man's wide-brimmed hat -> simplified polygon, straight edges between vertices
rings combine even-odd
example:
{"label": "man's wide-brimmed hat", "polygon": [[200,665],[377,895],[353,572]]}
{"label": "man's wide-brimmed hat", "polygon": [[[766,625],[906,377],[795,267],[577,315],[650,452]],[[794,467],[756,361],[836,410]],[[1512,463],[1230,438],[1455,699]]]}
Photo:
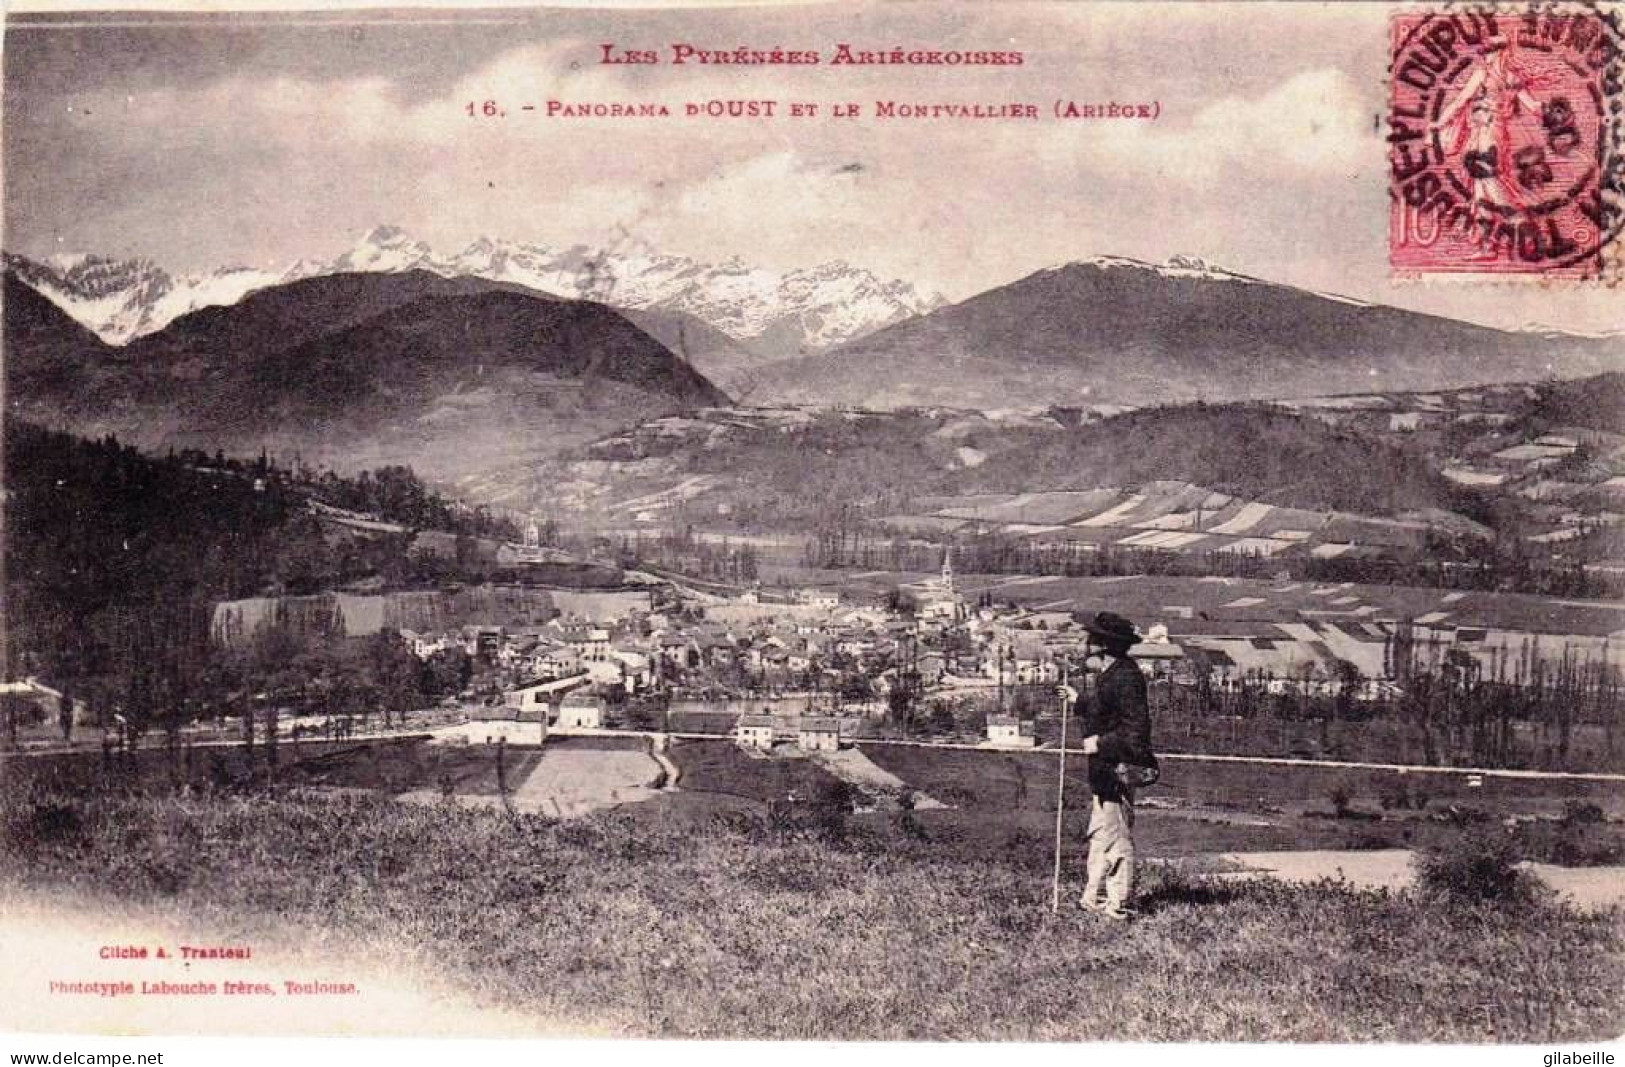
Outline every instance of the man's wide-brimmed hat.
{"label": "man's wide-brimmed hat", "polygon": [[1126,618],[1115,613],[1102,611],[1091,617],[1082,612],[1074,612],[1074,619],[1091,635],[1106,643],[1116,645],[1132,645],[1141,640],[1133,624]]}

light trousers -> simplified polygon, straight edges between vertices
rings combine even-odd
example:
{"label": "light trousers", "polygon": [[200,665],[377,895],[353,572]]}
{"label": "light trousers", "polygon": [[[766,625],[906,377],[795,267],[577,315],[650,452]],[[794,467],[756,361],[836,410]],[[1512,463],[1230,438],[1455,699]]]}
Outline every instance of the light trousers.
{"label": "light trousers", "polygon": [[1097,797],[1093,798],[1087,837],[1089,848],[1087,863],[1087,877],[1083,898],[1088,903],[1100,902],[1103,894],[1108,907],[1127,908],[1133,895],[1135,872],[1135,852],[1132,834],[1134,816],[1132,795],[1126,791],[1120,801],[1104,801]]}

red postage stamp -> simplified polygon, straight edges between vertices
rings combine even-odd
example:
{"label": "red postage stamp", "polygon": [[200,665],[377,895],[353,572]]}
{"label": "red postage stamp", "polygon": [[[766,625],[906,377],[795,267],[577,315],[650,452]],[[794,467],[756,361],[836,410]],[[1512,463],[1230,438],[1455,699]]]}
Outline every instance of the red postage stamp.
{"label": "red postage stamp", "polygon": [[1461,9],[1398,13],[1391,18],[1389,156],[1391,175],[1390,266],[1398,274],[1478,274],[1590,279],[1603,274],[1625,218],[1625,164],[1619,151],[1622,130],[1619,27],[1613,16],[1593,9],[1565,7],[1523,11]]}

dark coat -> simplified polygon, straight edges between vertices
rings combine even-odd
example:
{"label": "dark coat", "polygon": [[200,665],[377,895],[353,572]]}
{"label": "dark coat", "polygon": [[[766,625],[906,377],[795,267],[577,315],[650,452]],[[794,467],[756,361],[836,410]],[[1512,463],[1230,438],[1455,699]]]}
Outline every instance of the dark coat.
{"label": "dark coat", "polygon": [[1146,680],[1135,660],[1121,656],[1101,673],[1095,684],[1092,705],[1084,708],[1085,698],[1080,695],[1078,713],[1084,719],[1084,737],[1099,737],[1099,750],[1088,757],[1088,778],[1092,792],[1103,800],[1120,800],[1124,792],[1115,775],[1115,766],[1120,762],[1148,765],[1154,764]]}

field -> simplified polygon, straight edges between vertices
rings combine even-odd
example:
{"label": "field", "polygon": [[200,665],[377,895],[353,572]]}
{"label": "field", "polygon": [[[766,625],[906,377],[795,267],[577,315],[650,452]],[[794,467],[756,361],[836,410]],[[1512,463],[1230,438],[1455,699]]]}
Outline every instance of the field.
{"label": "field", "polygon": [[[678,820],[656,803],[569,821],[440,805],[402,805],[378,797],[254,793],[185,798],[151,794],[8,797],[0,894],[103,914],[99,894],[228,943],[300,941],[315,959],[389,959],[398,974],[432,974],[488,1009],[520,1012],[564,1030],[639,1037],[968,1040],[1590,1041],[1619,1033],[1625,948],[1618,911],[1591,916],[1517,897],[1473,905],[1426,894],[1360,892],[1343,885],[1228,884],[1163,865],[1148,876],[1142,921],[1120,928],[1071,911],[1051,917],[1047,871],[988,857],[967,860],[927,839],[878,837],[858,825],[835,837],[755,819]],[[114,1010],[88,1001],[82,1011]]]}
{"label": "field", "polygon": [[[1330,584],[1259,579],[1155,575],[1055,577],[957,574],[956,589],[973,600],[984,592],[1001,602],[1051,610],[1111,610],[1127,616],[1143,627],[1162,621],[1174,635],[1226,632],[1203,627],[1203,622],[1297,622],[1306,617],[1360,621],[1409,617],[1418,620],[1436,615],[1440,624],[1602,638],[1625,629],[1625,605],[1608,601],[1586,601],[1528,595],[1350,583]],[[851,600],[873,601],[898,585],[929,579],[933,574],[883,571],[861,572],[784,568],[773,577],[792,585],[817,585],[835,589]]]}
{"label": "field", "polygon": [[[1625,793],[1612,781],[1487,776],[1475,787],[1466,775],[1166,758],[1163,781],[1140,795],[1138,837],[1148,856],[1201,857],[1236,851],[1415,848],[1446,838],[1465,823],[1507,824],[1526,858],[1570,866],[1625,862]],[[544,749],[507,748],[502,779],[514,810],[567,818],[622,804],[634,819],[704,826],[711,818],[817,819],[841,780],[821,763],[782,746],[774,757],[748,753],[729,740],[673,739],[668,756],[677,769],[676,789],[660,789],[662,772],[643,737],[550,737]],[[935,849],[968,861],[991,858],[1037,868],[1048,863],[1056,800],[1057,754],[860,743],[857,752],[942,808],[923,802],[903,820],[895,797],[848,798],[851,824],[893,841],[929,840]],[[369,794],[431,803],[447,793],[475,806],[501,806],[496,747],[433,745],[418,737],[397,740],[283,745],[275,787]],[[263,788],[272,782],[261,750],[252,781],[241,748],[210,748],[172,765],[162,750],[141,750],[132,769],[120,760],[105,770],[98,755],[85,754],[6,760],[3,777],[10,781],[56,792],[83,793],[104,787],[162,789],[184,782],[207,789]],[[1069,757],[1063,839],[1069,858],[1084,854],[1088,804],[1083,758]]]}
{"label": "field", "polygon": [[771,802],[793,802],[791,798],[809,801],[830,789],[838,779],[809,759],[770,758],[748,754],[730,740],[707,740],[681,739],[673,742],[669,754],[679,769],[679,796],[686,796],[727,797],[765,805]]}
{"label": "field", "polygon": [[[1415,848],[1448,838],[1460,823],[1517,820],[1516,833],[1528,858],[1617,863],[1625,858],[1625,835],[1617,823],[1625,814],[1625,802],[1617,783],[1486,777],[1479,788],[1460,775],[1164,759],[1164,781],[1140,794],[1136,837],[1143,851],[1150,856],[1199,856],[1222,852],[1297,849]],[[916,816],[928,835],[965,856],[1026,853],[1043,858],[1054,826],[1057,758],[1054,753],[999,753],[914,746],[870,745],[863,749],[875,763],[952,807]],[[1069,758],[1064,827],[1067,855],[1083,854],[1089,800],[1082,759]],[[1564,817],[1584,805],[1595,805],[1608,821],[1579,826]]]}
{"label": "field", "polygon": [[241,746],[196,747],[173,756],[163,749],[145,749],[104,762],[99,754],[80,753],[7,760],[4,773],[14,780],[67,791],[82,791],[106,786],[159,788],[186,783],[193,787],[236,789],[253,785],[367,793],[422,802],[450,794],[473,804],[497,804],[505,791],[517,809],[563,816],[645,798],[662,773],[660,765],[649,755],[649,741],[640,737],[552,737],[543,749],[506,746],[499,771],[497,746],[429,744],[423,735],[383,740],[281,743],[274,776],[262,744],[251,762]]}

